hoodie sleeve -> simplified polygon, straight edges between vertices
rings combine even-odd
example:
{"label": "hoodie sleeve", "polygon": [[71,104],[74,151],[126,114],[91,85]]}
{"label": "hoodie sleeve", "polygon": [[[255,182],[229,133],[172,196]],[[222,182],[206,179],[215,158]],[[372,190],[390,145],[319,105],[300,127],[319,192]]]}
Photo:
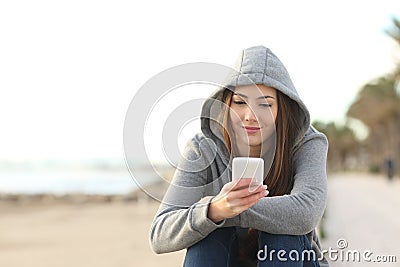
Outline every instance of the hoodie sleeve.
{"label": "hoodie sleeve", "polygon": [[305,137],[304,143],[299,147],[294,156],[295,171],[294,180],[294,185],[290,195],[270,197],[266,197],[260,200],[257,204],[240,214],[240,227],[251,227],[263,231],[274,234],[302,235],[310,232],[316,227],[322,216],[326,205],[327,193],[326,161],[328,145],[327,139],[323,134],[313,131],[310,135]]}
{"label": "hoodie sleeve", "polygon": [[210,220],[207,216],[209,204],[212,200],[212,196],[204,196],[204,186],[207,182],[207,170],[198,171],[194,169],[204,164],[204,153],[200,152],[199,144],[196,140],[192,140],[186,147],[183,158],[188,159],[181,161],[176,171],[172,182],[157,212],[150,229],[150,242],[153,250],[157,253],[165,253],[180,250],[189,247],[201,240],[213,231],[224,224],[225,220],[217,224]]}

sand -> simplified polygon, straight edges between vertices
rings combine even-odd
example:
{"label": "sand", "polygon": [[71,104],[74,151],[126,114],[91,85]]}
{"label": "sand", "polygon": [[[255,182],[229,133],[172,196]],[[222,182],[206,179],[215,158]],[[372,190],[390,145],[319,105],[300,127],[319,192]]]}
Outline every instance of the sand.
{"label": "sand", "polygon": [[149,246],[148,235],[150,224],[158,206],[158,202],[123,202],[76,204],[8,204],[0,202],[0,266],[15,267],[24,267],[85,266],[107,267],[142,266],[148,267],[159,266],[169,267],[182,265],[184,255],[184,251],[174,253],[159,255],[154,254]]}

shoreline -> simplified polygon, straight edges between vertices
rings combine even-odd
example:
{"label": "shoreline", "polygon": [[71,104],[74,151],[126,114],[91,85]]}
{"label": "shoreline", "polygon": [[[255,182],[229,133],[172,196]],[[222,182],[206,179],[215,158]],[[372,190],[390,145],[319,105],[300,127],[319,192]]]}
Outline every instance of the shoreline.
{"label": "shoreline", "polygon": [[154,182],[142,188],[137,188],[126,194],[103,194],[97,193],[93,194],[83,193],[67,193],[63,194],[51,193],[34,193],[30,194],[26,193],[8,193],[0,192],[0,203],[15,204],[25,204],[29,203],[42,204],[61,203],[74,204],[97,203],[126,202],[140,202],[144,201],[153,202],[159,202],[167,190],[168,184],[163,182]]}

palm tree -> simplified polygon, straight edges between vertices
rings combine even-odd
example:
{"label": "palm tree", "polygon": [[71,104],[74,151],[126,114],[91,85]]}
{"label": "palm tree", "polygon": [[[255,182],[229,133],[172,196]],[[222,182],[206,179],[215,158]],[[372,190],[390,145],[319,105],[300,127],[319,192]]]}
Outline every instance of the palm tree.
{"label": "palm tree", "polygon": [[396,89],[395,75],[389,75],[386,77],[382,77],[365,85],[359,93],[355,101],[349,108],[346,115],[349,117],[360,120],[368,127],[369,131],[368,144],[370,157],[373,168],[377,168],[383,161],[382,157],[399,157],[396,147],[400,146],[398,135],[400,128],[400,97]]}

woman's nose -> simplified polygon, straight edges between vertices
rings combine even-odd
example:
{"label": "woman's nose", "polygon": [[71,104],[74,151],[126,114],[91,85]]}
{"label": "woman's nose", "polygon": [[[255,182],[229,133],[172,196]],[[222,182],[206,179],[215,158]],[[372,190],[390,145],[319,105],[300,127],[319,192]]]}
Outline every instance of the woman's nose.
{"label": "woman's nose", "polygon": [[243,118],[247,121],[257,121],[257,117],[254,112],[250,106],[251,105],[247,105],[246,108],[245,113],[245,117]]}

